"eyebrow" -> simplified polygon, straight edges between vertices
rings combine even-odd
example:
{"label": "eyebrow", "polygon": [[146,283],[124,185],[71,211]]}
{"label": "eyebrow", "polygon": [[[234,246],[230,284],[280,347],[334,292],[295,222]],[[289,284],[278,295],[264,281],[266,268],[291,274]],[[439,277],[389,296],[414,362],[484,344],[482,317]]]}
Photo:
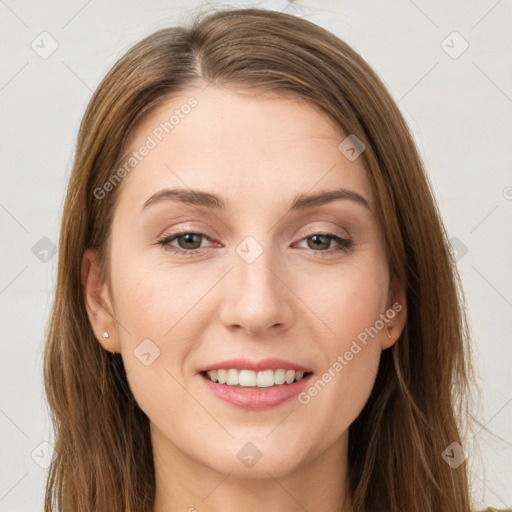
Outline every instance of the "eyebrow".
{"label": "eyebrow", "polygon": [[[219,210],[226,209],[226,203],[217,195],[198,190],[188,189],[164,189],[157,192],[147,199],[141,209],[141,213],[150,206],[159,203],[172,201]],[[350,200],[362,206],[371,211],[369,203],[363,196],[356,192],[348,189],[341,188],[335,190],[319,192],[314,194],[298,194],[294,199],[288,211],[307,210],[327,204],[337,200]]]}

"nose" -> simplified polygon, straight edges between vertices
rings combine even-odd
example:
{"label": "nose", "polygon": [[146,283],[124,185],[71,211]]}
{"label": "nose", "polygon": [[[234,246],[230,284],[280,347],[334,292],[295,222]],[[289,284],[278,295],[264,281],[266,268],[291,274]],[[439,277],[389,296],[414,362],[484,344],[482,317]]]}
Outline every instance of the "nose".
{"label": "nose", "polygon": [[286,283],[284,272],[278,268],[272,259],[269,251],[265,251],[254,261],[249,263],[240,258],[236,260],[234,267],[225,281],[223,292],[223,298],[220,310],[220,320],[226,328],[233,331],[243,331],[247,334],[258,335],[269,335],[289,329],[292,324],[294,314],[291,302],[294,296]]}

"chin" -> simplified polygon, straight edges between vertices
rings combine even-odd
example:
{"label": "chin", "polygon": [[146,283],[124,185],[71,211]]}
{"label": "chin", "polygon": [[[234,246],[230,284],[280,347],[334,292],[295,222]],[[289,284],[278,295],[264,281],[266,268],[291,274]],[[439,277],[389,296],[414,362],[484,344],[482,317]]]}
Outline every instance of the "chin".
{"label": "chin", "polygon": [[284,476],[294,471],[300,463],[302,454],[300,454],[291,446],[287,450],[262,439],[260,443],[256,438],[253,442],[248,441],[241,442],[235,441],[236,449],[227,448],[219,452],[217,456],[213,453],[214,459],[204,463],[216,471],[225,474],[231,473],[232,477],[244,479],[261,479]]}

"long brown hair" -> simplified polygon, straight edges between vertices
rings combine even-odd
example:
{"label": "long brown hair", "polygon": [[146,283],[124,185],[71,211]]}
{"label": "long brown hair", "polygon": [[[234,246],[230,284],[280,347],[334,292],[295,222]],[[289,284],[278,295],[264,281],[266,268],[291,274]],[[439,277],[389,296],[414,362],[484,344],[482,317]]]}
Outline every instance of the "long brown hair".
{"label": "long brown hair", "polygon": [[220,86],[300,97],[324,110],[346,134],[354,134],[366,147],[361,156],[375,197],[375,204],[387,247],[390,271],[406,289],[407,317],[405,328],[393,349],[383,350],[376,382],[368,402],[349,430],[349,488],[355,512],[472,512],[466,462],[453,469],[441,455],[453,442],[462,445],[461,420],[467,412],[469,384],[474,381],[470,355],[471,349],[460,278],[427,176],[407,125],[389,93],[371,68],[349,45],[321,27],[293,15],[251,8],[199,14],[188,27],[173,27],[160,30],[133,46],[110,70],[93,95],[82,120],[62,218],[56,293],[47,329],[44,359],[44,382],[54,430],[56,455],[50,467],[46,487],[45,511],[86,512],[152,512],[154,503],[155,480],[148,419],[138,406],[129,387],[121,355],[104,350],[95,338],[86,312],[81,276],[81,259],[88,248],[98,249],[108,284],[110,227],[119,186],[99,201],[94,194],[114,173],[128,135],[153,108],[189,87],[213,83]]}

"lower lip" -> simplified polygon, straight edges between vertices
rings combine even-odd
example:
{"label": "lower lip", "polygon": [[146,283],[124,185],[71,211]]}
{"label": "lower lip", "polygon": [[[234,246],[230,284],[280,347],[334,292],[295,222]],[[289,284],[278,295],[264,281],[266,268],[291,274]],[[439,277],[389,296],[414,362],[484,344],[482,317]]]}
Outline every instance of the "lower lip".
{"label": "lower lip", "polygon": [[206,387],[211,391],[213,395],[222,400],[230,403],[240,408],[252,410],[265,410],[277,406],[295,396],[299,394],[307,385],[313,375],[312,373],[304,377],[301,381],[290,384],[285,384],[264,388],[248,388],[216,383],[212,382],[209,378],[199,374],[201,378],[205,383]]}

